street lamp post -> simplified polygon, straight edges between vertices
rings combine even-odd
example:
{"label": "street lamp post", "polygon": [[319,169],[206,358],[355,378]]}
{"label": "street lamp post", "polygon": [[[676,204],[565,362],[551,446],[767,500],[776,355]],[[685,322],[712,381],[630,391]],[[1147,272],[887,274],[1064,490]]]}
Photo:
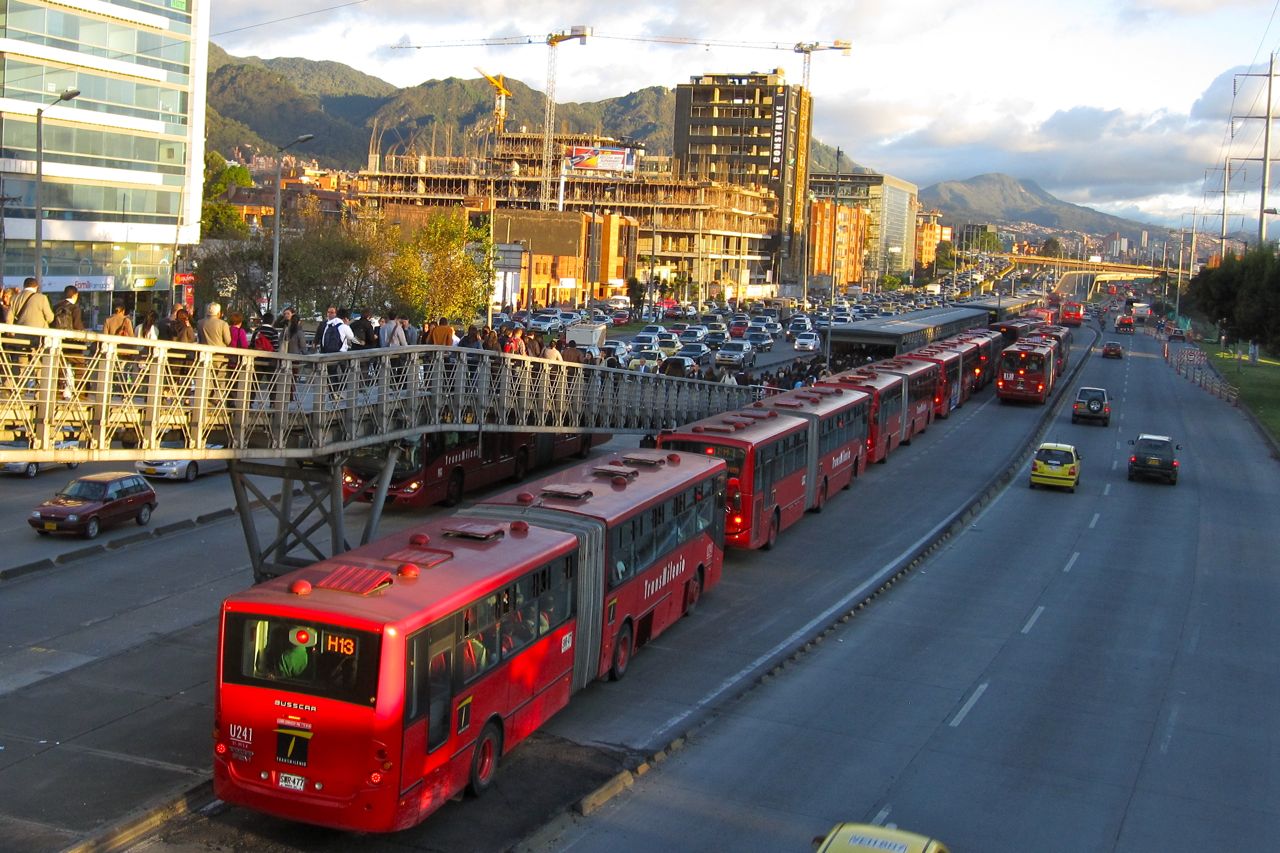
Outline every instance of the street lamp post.
{"label": "street lamp post", "polygon": [[43,284],[43,172],[43,116],[45,109],[64,101],[69,101],[81,94],[79,89],[69,88],[62,91],[55,100],[36,109],[36,168],[34,200],[35,204],[35,221],[34,225],[35,275],[37,281]]}
{"label": "street lamp post", "polygon": [[279,289],[280,210],[282,201],[281,182],[283,153],[289,148],[295,145],[304,143],[314,138],[314,134],[307,133],[299,136],[287,144],[279,148],[276,160],[275,187],[275,195],[271,289],[271,297],[269,303],[269,311],[278,311]]}

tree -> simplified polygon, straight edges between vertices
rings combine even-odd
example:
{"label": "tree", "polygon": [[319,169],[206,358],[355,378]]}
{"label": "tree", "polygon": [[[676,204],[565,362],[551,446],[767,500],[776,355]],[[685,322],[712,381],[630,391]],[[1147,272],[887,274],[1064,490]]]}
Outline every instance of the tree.
{"label": "tree", "polygon": [[422,317],[399,300],[391,282],[391,266],[399,245],[399,229],[388,226],[377,216],[338,219],[324,215],[315,200],[305,197],[297,203],[297,227],[282,234],[280,265],[282,305],[293,305],[303,312],[320,314],[329,305],[366,309],[380,315],[391,310],[418,319]]}
{"label": "tree", "polygon": [[626,286],[627,294],[631,302],[632,310],[639,311],[644,304],[645,300],[645,285],[638,277],[633,276],[627,279]]}
{"label": "tree", "polygon": [[954,269],[956,265],[956,259],[953,242],[948,241],[943,241],[938,243],[935,252],[935,260],[937,269]]}
{"label": "tree", "polygon": [[491,245],[485,228],[471,225],[463,213],[440,211],[431,215],[424,224],[408,235],[402,235],[389,264],[390,289],[401,304],[428,317],[451,317],[469,319],[486,306],[493,294],[493,274]]}
{"label": "tree", "polygon": [[1039,255],[1043,257],[1061,258],[1064,257],[1064,251],[1061,243],[1059,239],[1055,237],[1050,237],[1043,242],[1039,250]]}
{"label": "tree", "polygon": [[1250,250],[1242,257],[1228,256],[1217,268],[1204,268],[1191,282],[1188,289],[1188,301],[1205,314],[1210,321],[1223,324],[1231,335],[1239,339],[1256,341],[1272,352],[1280,351],[1280,264],[1272,248],[1264,246]]}
{"label": "tree", "polygon": [[207,151],[205,157],[201,219],[202,237],[209,239],[246,239],[249,235],[249,228],[226,198],[229,191],[234,187],[249,187],[253,185],[251,176],[244,166],[228,163],[224,157],[215,151]]}

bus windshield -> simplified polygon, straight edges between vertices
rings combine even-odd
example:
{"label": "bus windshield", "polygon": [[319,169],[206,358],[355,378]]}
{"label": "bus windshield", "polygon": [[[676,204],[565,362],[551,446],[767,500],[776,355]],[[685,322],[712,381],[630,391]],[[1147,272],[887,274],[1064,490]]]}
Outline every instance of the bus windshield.
{"label": "bus windshield", "polygon": [[728,476],[740,478],[745,458],[745,451],[741,448],[733,446],[708,443],[706,442],[685,440],[685,441],[664,442],[663,446],[672,450],[688,452],[711,456],[724,460],[727,466]]}
{"label": "bus windshield", "polygon": [[380,638],[377,634],[309,621],[228,613],[226,618],[222,681],[293,691],[372,707],[376,699]]}
{"label": "bus windshield", "polygon": [[[390,445],[380,444],[359,449],[353,452],[346,462],[347,467],[364,477],[370,477],[378,473],[386,462]],[[411,444],[402,447],[393,472],[393,481],[397,481],[417,473],[423,465],[421,441],[413,440]]]}

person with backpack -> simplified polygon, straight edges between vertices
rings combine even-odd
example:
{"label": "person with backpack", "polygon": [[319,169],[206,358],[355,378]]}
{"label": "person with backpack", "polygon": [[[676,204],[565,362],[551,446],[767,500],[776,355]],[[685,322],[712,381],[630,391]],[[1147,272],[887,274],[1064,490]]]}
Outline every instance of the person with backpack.
{"label": "person with backpack", "polygon": [[[319,344],[319,353],[324,354],[344,353],[352,350],[355,338],[350,327],[350,312],[345,308],[336,310],[336,315],[324,325]],[[345,360],[334,360],[327,365],[331,398],[336,401],[342,399],[350,364]]]}
{"label": "person with backpack", "polygon": [[[67,285],[64,289],[64,297],[53,309],[53,328],[69,331],[84,331],[82,311],[79,302],[78,288],[74,285]],[[63,369],[63,383],[62,395],[64,400],[74,399],[75,376],[78,369],[82,368],[88,351],[87,345],[79,342],[67,340],[62,345],[65,362]]]}

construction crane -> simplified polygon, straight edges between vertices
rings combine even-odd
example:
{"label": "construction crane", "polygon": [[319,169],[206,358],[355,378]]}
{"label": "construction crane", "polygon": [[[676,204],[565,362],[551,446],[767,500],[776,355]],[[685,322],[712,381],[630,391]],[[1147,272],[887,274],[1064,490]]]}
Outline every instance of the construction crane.
{"label": "construction crane", "polygon": [[[555,94],[557,48],[561,43],[575,39],[584,44],[587,37],[592,34],[592,27],[579,25],[564,31],[551,33],[543,37],[529,35],[491,38],[422,44],[396,44],[393,48],[404,49],[520,45],[544,43],[548,46],[547,75],[545,94],[542,157],[542,171],[539,207],[544,210],[550,209],[553,196],[554,177],[553,173],[553,143],[556,105]],[[503,115],[499,123],[505,119],[505,97],[511,95],[503,84],[481,71],[497,91]]]}
{"label": "construction crane", "polygon": [[[561,43],[575,39],[584,45],[588,37],[621,41],[744,49],[783,50],[804,54],[803,88],[809,90],[810,60],[813,52],[823,50],[841,50],[845,56],[851,55],[851,42],[843,40],[789,44],[778,42],[752,42],[673,36],[638,36],[595,33],[591,26],[576,25],[567,30],[548,34],[543,37],[531,35],[501,37],[420,44],[395,44],[392,48],[411,49],[520,45],[545,43],[548,49],[542,146],[542,170],[539,205],[542,210],[550,209],[554,195],[553,190],[559,168],[554,155],[556,67],[557,63],[557,48]],[[494,108],[499,129],[505,119],[505,97],[510,95],[500,77],[496,79],[480,71],[495,88],[499,105]],[[500,108],[503,117],[497,117]]]}
{"label": "construction crane", "polygon": [[547,79],[545,97],[542,162],[542,169],[539,206],[541,210],[550,210],[553,201],[554,177],[551,170],[554,162],[557,166],[555,171],[559,171],[557,160],[553,155],[553,142],[556,106],[555,97],[557,48],[560,43],[577,38],[580,44],[585,44],[586,38],[592,33],[592,28],[579,25],[571,28],[566,32],[548,34],[545,41],[548,46]]}
{"label": "construction crane", "polygon": [[503,75],[491,76],[483,70],[478,67],[474,68],[491,84],[495,94],[494,121],[495,140],[504,133],[506,116],[507,100],[512,94],[505,84],[505,79]]}
{"label": "construction crane", "polygon": [[794,52],[804,54],[803,66],[802,85],[805,91],[810,93],[810,66],[813,52],[827,50],[840,50],[843,56],[851,56],[851,42],[844,40],[836,40],[829,43],[808,42],[797,43],[793,48]]}

